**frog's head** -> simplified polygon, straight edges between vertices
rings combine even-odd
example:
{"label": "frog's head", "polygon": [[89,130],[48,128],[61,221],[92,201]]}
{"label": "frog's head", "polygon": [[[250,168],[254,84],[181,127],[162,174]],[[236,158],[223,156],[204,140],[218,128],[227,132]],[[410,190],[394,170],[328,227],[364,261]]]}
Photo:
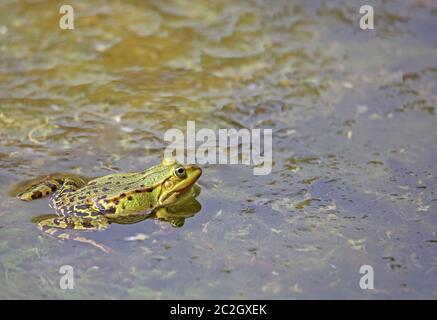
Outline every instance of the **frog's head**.
{"label": "frog's head", "polygon": [[158,199],[159,205],[164,206],[168,206],[174,204],[186,194],[194,185],[201,175],[202,171],[200,167],[196,165],[185,165],[179,164],[175,162],[169,164],[168,160],[164,160],[163,165],[167,165],[167,178],[162,182],[161,187],[161,192]]}

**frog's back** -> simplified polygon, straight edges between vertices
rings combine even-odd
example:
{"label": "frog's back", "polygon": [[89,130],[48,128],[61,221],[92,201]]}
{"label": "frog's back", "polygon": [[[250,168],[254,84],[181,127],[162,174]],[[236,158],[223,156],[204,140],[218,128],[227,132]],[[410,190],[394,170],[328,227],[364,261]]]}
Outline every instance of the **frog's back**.
{"label": "frog's back", "polygon": [[[168,174],[168,169],[158,165],[141,172],[113,174],[97,178],[90,181],[84,186],[80,188],[63,190],[56,194],[52,198],[51,203],[57,214],[64,216],[93,217],[99,214],[109,215],[113,215],[120,211],[134,211],[135,207],[129,210],[129,205],[123,205],[119,202],[126,202],[122,199],[132,200],[131,194],[136,199],[141,199],[141,207],[146,203],[149,208],[153,197],[147,194],[152,192],[154,187],[161,182],[163,178]],[[117,210],[119,205],[121,210]]]}

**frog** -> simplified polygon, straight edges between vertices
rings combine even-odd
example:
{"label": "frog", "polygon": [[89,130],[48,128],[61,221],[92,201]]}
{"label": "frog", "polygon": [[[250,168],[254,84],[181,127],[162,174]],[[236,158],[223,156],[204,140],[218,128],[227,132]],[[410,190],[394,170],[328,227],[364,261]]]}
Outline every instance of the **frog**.
{"label": "frog", "polygon": [[[41,231],[62,240],[71,239],[70,233],[65,230],[86,231],[98,231],[106,229],[112,223],[134,223],[151,217],[171,222],[176,227],[180,227],[189,213],[184,215],[183,207],[199,195],[200,187],[196,184],[203,171],[198,165],[184,165],[171,158],[165,158],[162,162],[143,171],[126,173],[116,173],[92,179],[80,175],[57,173],[33,180],[21,191],[17,192],[16,196],[22,201],[32,201],[50,195],[49,206],[54,210],[55,214],[37,216],[34,220]],[[105,251],[108,249],[90,240],[77,235],[73,240],[90,243]]]}

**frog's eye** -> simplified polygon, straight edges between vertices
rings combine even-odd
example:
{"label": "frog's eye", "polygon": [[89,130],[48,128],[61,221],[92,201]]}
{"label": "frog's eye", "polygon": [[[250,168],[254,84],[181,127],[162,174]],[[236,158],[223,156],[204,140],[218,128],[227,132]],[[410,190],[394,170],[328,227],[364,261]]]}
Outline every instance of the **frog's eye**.
{"label": "frog's eye", "polygon": [[186,171],[184,167],[180,166],[178,167],[176,167],[174,172],[176,176],[183,179],[186,178]]}

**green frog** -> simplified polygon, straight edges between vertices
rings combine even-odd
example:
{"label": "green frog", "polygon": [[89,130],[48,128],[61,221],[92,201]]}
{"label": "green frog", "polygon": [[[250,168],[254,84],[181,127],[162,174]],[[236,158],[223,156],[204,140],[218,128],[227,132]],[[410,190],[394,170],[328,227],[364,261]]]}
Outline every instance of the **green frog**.
{"label": "green frog", "polygon": [[[37,217],[36,221],[39,229],[51,235],[64,240],[71,238],[69,233],[64,232],[65,229],[82,230],[99,230],[106,229],[110,223],[132,223],[151,217],[169,221],[175,226],[180,226],[184,219],[180,211],[184,203],[188,203],[200,193],[200,188],[196,183],[202,173],[201,168],[195,165],[183,165],[178,163],[173,159],[164,159],[162,163],[140,172],[113,174],[90,180],[82,176],[69,174],[54,174],[28,182],[24,190],[17,195],[19,199],[26,201],[34,200],[52,194],[49,203],[57,215],[48,215]],[[73,240],[90,243],[97,246],[93,241],[82,237],[74,237]]]}

